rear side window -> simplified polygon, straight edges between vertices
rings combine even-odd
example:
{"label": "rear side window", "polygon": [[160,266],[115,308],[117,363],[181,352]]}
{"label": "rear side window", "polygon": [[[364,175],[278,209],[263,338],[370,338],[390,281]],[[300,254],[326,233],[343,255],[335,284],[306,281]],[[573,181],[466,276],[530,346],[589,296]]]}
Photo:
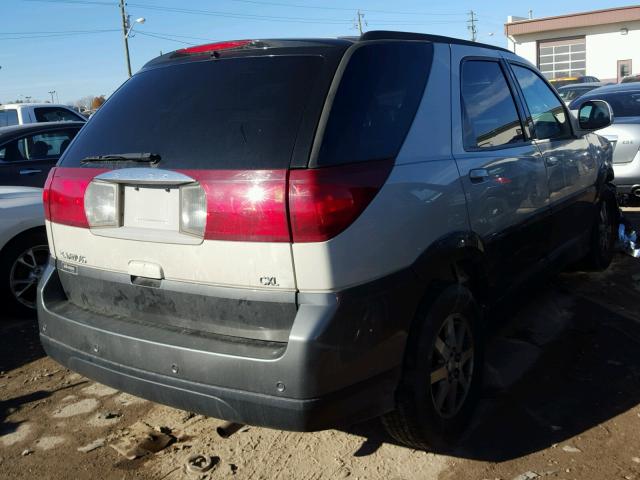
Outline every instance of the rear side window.
{"label": "rear side window", "polygon": [[34,112],[37,122],[75,121],[84,120],[82,117],[74,113],[67,109],[56,107],[41,107],[37,108],[34,108]]}
{"label": "rear side window", "polygon": [[523,131],[514,100],[502,69],[498,62],[469,60],[464,62],[462,67],[461,90],[463,117],[464,146],[467,149],[496,147],[524,141]]}
{"label": "rear side window", "polygon": [[570,109],[574,110],[579,109],[580,105],[587,100],[593,100],[595,99],[607,101],[612,108],[615,117],[631,117],[640,116],[640,89],[635,91],[604,93],[599,95],[592,95],[587,98],[579,98],[570,105]]}
{"label": "rear side window", "polygon": [[422,97],[431,66],[433,55],[433,45],[426,43],[398,43],[364,45],[355,50],[343,74],[333,102],[316,162],[318,166],[342,164],[389,158],[396,156],[409,130]]}
{"label": "rear side window", "polygon": [[10,126],[18,124],[18,119],[17,110],[13,109],[8,109],[4,110],[0,110],[0,127]]}
{"label": "rear side window", "polygon": [[535,132],[535,137],[540,140],[547,139],[559,139],[566,138],[571,135],[571,128],[563,105],[550,88],[538,75],[529,68],[513,65],[513,71],[524,96],[525,101],[532,118]]}
{"label": "rear side window", "polygon": [[34,135],[27,138],[29,154],[29,159],[43,158],[50,159],[59,157],[66,149],[79,130],[64,130],[62,131],[50,132]]}
{"label": "rear side window", "polygon": [[0,148],[0,160],[7,162],[30,160],[55,160],[63,153],[77,133],[79,129],[69,129],[53,132],[48,132],[31,135],[14,140],[6,144]]}
{"label": "rear side window", "polygon": [[160,168],[181,169],[288,169],[305,106],[314,89],[314,82],[323,63],[322,56],[297,56],[287,55],[234,58],[186,63],[152,69],[136,74],[105,103],[86,125],[63,158],[62,166],[80,166],[82,158],[99,155],[147,152],[161,155]]}

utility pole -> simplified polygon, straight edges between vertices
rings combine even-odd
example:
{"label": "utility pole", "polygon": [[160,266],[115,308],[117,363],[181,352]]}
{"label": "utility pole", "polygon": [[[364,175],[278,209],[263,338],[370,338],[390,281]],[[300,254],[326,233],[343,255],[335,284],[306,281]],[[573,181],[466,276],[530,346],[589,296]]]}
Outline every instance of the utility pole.
{"label": "utility pole", "polygon": [[469,14],[468,27],[467,27],[470,33],[471,37],[471,41],[476,41],[477,39],[477,27],[476,25],[477,21],[477,17],[474,11],[470,9]]}
{"label": "utility pole", "polygon": [[[357,25],[356,25],[359,31],[360,35],[364,34],[363,33],[363,31],[362,20],[363,20],[365,15],[358,8],[357,15]],[[365,26],[366,24],[366,19],[365,21]]]}
{"label": "utility pole", "polygon": [[126,59],[128,75],[130,77],[132,76],[130,60],[129,52],[128,39],[128,20],[125,11],[125,0],[120,0],[120,6],[122,21],[123,35],[125,51],[125,55]]}
{"label": "utility pole", "polygon": [[50,91],[48,92],[51,96],[51,103],[54,103],[54,93],[56,93],[55,90],[54,91]]}

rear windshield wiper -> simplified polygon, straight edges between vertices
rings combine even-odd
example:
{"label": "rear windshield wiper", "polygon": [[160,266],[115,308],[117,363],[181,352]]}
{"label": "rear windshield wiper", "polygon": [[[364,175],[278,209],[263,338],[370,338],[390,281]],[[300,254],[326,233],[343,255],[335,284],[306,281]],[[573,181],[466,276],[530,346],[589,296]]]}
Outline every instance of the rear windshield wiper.
{"label": "rear windshield wiper", "polygon": [[160,161],[161,157],[159,154],[151,153],[124,153],[120,154],[111,154],[87,157],[81,160],[81,163],[108,162],[129,161],[156,164]]}

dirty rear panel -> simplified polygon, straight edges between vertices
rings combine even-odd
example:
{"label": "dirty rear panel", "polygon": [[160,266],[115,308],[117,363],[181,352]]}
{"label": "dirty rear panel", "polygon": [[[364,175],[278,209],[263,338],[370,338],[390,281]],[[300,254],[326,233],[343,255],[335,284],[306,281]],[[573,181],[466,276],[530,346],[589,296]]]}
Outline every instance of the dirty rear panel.
{"label": "dirty rear panel", "polygon": [[[286,343],[296,312],[296,285],[286,211],[287,172],[292,163],[308,158],[318,118],[335,69],[349,42],[310,43],[280,42],[272,48],[266,44],[216,56],[171,54],[151,63],[122,86],[95,115],[65,153],[51,179],[52,206],[47,213],[52,255],[57,259],[61,284],[70,303],[84,310],[118,318],[152,322],[190,331]],[[199,235],[183,229],[185,185],[205,191],[206,229]],[[88,208],[86,192],[95,183],[104,188],[92,210],[105,213],[99,202],[106,197],[116,205],[115,224],[96,224],[83,217]],[[131,154],[152,156],[153,162],[112,157]]]}

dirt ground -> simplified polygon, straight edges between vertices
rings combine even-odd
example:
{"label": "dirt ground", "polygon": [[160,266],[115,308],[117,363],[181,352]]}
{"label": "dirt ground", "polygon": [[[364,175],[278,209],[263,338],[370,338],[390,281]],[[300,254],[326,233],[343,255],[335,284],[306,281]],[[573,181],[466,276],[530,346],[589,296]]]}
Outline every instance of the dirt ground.
{"label": "dirt ground", "polygon": [[[312,433],[291,433],[247,426],[225,440],[214,431],[223,422],[152,403],[102,386],[67,370],[46,357],[39,344],[37,328],[33,320],[2,319],[0,327],[0,478],[5,479],[246,479],[326,479],[343,478],[399,480],[421,479],[446,480],[613,479],[640,480],[640,260],[619,254],[608,271],[596,275],[579,272],[563,273],[535,291],[525,292],[507,318],[490,333],[483,398],[474,421],[458,445],[449,451],[421,452],[399,446],[388,437],[376,420],[341,430]],[[132,435],[141,422],[157,430],[155,435],[171,442],[158,452],[129,461],[111,446]],[[215,465],[205,473],[190,473],[184,463],[192,455],[202,455]],[[87,452],[77,450],[95,442],[94,449]],[[640,213],[629,214],[638,223]]]}

